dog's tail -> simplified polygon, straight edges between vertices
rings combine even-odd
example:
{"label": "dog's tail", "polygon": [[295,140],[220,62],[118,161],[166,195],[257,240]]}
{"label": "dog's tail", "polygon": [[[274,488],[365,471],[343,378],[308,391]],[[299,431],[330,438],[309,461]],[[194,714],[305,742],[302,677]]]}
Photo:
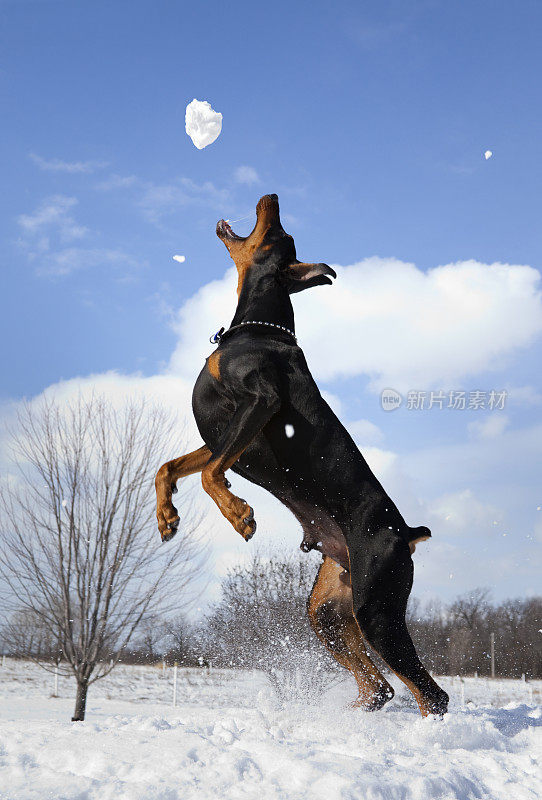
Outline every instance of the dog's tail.
{"label": "dog's tail", "polygon": [[416,527],[409,527],[408,534],[408,541],[411,554],[415,551],[416,544],[419,542],[424,541],[431,538],[431,531],[425,526],[420,526]]}

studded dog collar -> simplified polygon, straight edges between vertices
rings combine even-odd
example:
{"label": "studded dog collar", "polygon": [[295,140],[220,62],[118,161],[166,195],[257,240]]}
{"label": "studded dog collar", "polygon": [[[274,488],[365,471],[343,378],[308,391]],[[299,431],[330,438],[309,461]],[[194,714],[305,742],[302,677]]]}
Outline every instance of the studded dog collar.
{"label": "studded dog collar", "polygon": [[254,325],[265,326],[277,329],[291,336],[297,345],[297,339],[293,331],[286,327],[275,323],[252,320],[248,320],[231,327],[227,331],[223,327],[210,337],[210,343],[219,344],[225,337],[236,330],[248,325]]}

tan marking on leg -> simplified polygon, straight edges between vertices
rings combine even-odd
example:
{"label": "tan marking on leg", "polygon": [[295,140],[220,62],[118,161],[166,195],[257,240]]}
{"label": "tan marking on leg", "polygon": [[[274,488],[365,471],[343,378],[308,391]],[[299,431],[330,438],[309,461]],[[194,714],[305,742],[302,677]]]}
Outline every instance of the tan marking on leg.
{"label": "tan marking on leg", "polygon": [[422,542],[427,540],[432,537],[427,536],[423,536],[409,542],[409,547],[411,555],[415,552],[416,546],[419,542]]}
{"label": "tan marking on leg", "polygon": [[243,451],[228,459],[220,457],[209,462],[202,471],[202,486],[214,501],[223,515],[243,538],[247,541],[252,537],[256,529],[256,523],[253,518],[253,509],[242,499],[234,495],[227,487],[224,473],[237,461]]}
{"label": "tan marking on leg", "polygon": [[[435,711],[431,698],[424,696],[421,690],[410,680],[406,678],[399,673],[395,672],[397,676],[407,687],[412,693],[417,703],[422,716],[425,717],[436,712]],[[426,671],[426,679],[429,685],[435,688],[437,692],[441,689]]]}
{"label": "tan marking on leg", "polygon": [[[325,556],[309,599],[308,607],[309,619],[315,633],[338,662],[352,673],[358,686],[359,695],[354,705],[369,709],[379,708],[393,696],[393,690],[371,659],[367,651],[364,640],[352,610],[352,593],[349,582],[345,580],[344,569],[330,558]],[[329,610],[331,625],[327,627],[321,624],[322,612],[326,612],[326,605]]]}
{"label": "tan marking on leg", "polygon": [[171,499],[174,487],[179,479],[195,473],[201,471],[211,456],[209,448],[204,445],[197,450],[166,463],[160,467],[155,479],[155,484],[157,499],[157,517],[159,530],[163,541],[167,541],[175,535],[179,522],[179,517]]}
{"label": "tan marking on leg", "polygon": [[220,364],[221,352],[216,351],[210,355],[207,360],[207,368],[212,377],[219,381],[221,380],[220,371]]}

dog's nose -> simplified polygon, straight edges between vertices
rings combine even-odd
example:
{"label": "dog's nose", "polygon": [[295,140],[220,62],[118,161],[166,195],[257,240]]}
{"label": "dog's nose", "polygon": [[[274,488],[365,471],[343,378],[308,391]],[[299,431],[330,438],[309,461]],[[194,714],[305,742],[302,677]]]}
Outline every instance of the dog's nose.
{"label": "dog's nose", "polygon": [[261,197],[258,203],[258,206],[267,206],[278,203],[278,195],[274,193],[272,194],[267,194]]}

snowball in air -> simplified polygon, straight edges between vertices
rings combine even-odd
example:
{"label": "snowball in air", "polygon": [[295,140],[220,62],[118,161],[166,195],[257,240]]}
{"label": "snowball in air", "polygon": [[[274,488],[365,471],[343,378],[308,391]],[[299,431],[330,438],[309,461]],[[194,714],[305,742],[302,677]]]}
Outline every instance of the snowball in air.
{"label": "snowball in air", "polygon": [[294,426],[290,424],[286,424],[285,427],[285,433],[287,437],[287,438],[291,438],[294,436],[295,432]]}
{"label": "snowball in air", "polygon": [[179,263],[184,263],[185,261],[185,256],[181,255],[173,255],[173,260],[177,261]]}
{"label": "snowball in air", "polygon": [[62,505],[65,509],[68,505],[67,500],[63,499],[62,501]]}
{"label": "snowball in air", "polygon": [[194,99],[187,105],[185,120],[186,133],[190,136],[196,148],[202,149],[211,144],[217,139],[221,132],[222,124],[222,114],[213,110],[209,102]]}
{"label": "snowball in air", "polygon": [[487,150],[484,152],[484,156],[486,160],[487,160],[492,157],[493,154],[491,150]]}

